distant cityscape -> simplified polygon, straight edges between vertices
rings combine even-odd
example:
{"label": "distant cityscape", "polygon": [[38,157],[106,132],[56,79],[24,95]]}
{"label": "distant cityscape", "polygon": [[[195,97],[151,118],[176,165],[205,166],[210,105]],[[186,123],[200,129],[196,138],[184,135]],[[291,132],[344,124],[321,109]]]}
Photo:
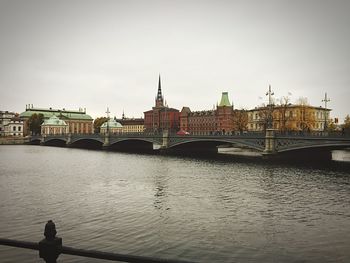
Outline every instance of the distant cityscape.
{"label": "distant cityscape", "polygon": [[291,103],[289,97],[284,97],[277,102],[272,99],[271,86],[266,94],[270,99],[266,105],[258,106],[253,109],[235,109],[232,102],[230,102],[228,92],[222,92],[220,102],[211,110],[193,111],[185,105],[181,110],[169,107],[165,102],[162,92],[161,78],[159,75],[158,87],[154,105],[151,109],[144,112],[144,118],[127,118],[123,112],[121,118],[110,118],[108,108],[105,116],[94,119],[86,113],[86,109],[72,110],[35,107],[31,104],[26,105],[24,112],[20,113],[5,111],[0,111],[0,136],[24,137],[29,135],[40,134],[45,135],[58,134],[125,133],[156,133],[166,130],[183,135],[189,134],[198,135],[225,135],[264,131],[269,128],[282,132],[317,132],[342,130],[342,125],[338,123],[338,119],[330,117],[331,109],[327,108],[328,97],[325,93],[325,107],[310,106],[307,101],[302,99],[295,104]]}

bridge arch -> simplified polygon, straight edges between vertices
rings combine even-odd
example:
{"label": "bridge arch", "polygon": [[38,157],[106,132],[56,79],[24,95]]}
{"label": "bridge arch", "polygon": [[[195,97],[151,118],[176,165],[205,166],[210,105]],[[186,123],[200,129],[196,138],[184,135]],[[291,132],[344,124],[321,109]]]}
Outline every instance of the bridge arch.
{"label": "bridge arch", "polygon": [[72,140],[70,144],[69,143],[69,147],[78,148],[95,149],[101,149],[104,142],[98,139],[92,138],[82,138],[80,139]]}
{"label": "bridge arch", "polygon": [[66,146],[66,139],[62,138],[50,138],[46,140],[44,140],[43,144],[46,146],[57,146],[62,147]]}
{"label": "bridge arch", "polygon": [[217,148],[217,146],[224,145],[226,144],[235,145],[239,147],[245,147],[259,151],[263,151],[265,147],[265,143],[264,138],[250,138],[244,139],[222,138],[207,138],[205,139],[193,138],[191,139],[186,139],[179,141],[174,142],[169,144],[169,148],[178,149],[182,148],[180,147],[186,147],[184,148],[190,147],[196,144],[197,145],[203,145],[203,147],[208,146],[213,148]]}
{"label": "bridge arch", "polygon": [[153,151],[153,146],[154,142],[152,139],[144,138],[119,138],[110,141],[110,144],[108,148],[109,150],[126,151],[134,152],[135,151],[140,151],[144,152]]}
{"label": "bridge arch", "polygon": [[350,146],[350,141],[345,141],[347,142],[337,142],[318,144],[304,144],[300,145],[296,144],[297,145],[292,145],[286,148],[278,149],[278,152],[282,153],[285,152],[294,152],[302,150],[315,150],[313,151],[322,150],[329,150],[329,151],[333,150],[349,148]]}

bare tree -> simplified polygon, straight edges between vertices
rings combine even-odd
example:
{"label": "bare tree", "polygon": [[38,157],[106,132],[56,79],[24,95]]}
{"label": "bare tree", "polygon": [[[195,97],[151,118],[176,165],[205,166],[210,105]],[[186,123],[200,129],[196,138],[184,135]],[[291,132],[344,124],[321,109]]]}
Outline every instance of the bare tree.
{"label": "bare tree", "polygon": [[311,106],[310,106],[306,97],[300,97],[297,101],[296,105],[298,109],[297,114],[296,120],[298,128],[303,131],[308,131],[312,130],[315,124],[315,112]]}
{"label": "bare tree", "polygon": [[280,104],[277,108],[276,106],[276,111],[279,116],[278,117],[279,127],[280,131],[285,132],[291,128],[288,124],[288,122],[292,120],[293,116],[292,117],[289,113],[288,115],[288,110],[291,104],[290,103],[290,97],[288,96],[284,96],[279,99]]}
{"label": "bare tree", "polygon": [[242,132],[247,130],[248,122],[248,114],[246,110],[244,109],[240,109],[242,110],[235,110],[234,113],[234,118],[233,118],[235,130]]}
{"label": "bare tree", "polygon": [[264,104],[262,104],[259,108],[259,113],[258,111],[259,118],[259,122],[258,120],[259,125],[263,127],[263,130],[266,130],[268,125],[268,120],[270,115],[270,111],[269,107]]}

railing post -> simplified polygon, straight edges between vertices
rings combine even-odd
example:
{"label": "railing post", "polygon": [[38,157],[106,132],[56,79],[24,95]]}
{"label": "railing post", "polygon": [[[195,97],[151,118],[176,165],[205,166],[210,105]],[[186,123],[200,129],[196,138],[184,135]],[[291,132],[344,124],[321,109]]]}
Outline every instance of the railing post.
{"label": "railing post", "polygon": [[62,247],[62,238],[56,237],[56,233],[57,233],[55,226],[55,225],[52,220],[49,220],[45,226],[45,229],[44,234],[45,238],[39,242],[39,257],[44,259],[46,263],[56,263],[56,261],[58,257],[61,253]]}

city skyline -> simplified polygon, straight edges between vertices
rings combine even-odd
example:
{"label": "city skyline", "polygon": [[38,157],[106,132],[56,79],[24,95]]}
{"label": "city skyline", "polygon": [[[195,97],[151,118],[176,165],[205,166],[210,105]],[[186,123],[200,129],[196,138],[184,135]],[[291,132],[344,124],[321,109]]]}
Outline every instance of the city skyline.
{"label": "city skyline", "polygon": [[333,118],[338,117],[341,124],[350,110],[346,102],[350,96],[350,58],[350,30],[347,26],[350,22],[348,15],[350,4],[344,1],[298,1],[291,3],[287,1],[269,1],[262,3],[255,1],[203,1],[199,2],[189,1],[98,1],[51,2],[41,1],[0,1],[0,31],[2,38],[0,45],[0,66],[1,110],[22,112],[29,103],[35,107],[76,109],[84,107],[93,118],[104,116],[108,106],[112,116],[120,117],[124,111],[127,117],[140,117],[154,105],[154,99],[157,92],[158,74],[162,76],[162,92],[169,106],[180,110],[184,105],[194,110],[210,110],[219,100],[222,92],[227,91],[231,102],[238,108],[251,109],[267,102],[266,93],[270,83],[277,99],[290,93],[292,104],[300,97],[306,97],[312,106],[324,106],[323,99],[326,92],[331,100],[328,104]]}

